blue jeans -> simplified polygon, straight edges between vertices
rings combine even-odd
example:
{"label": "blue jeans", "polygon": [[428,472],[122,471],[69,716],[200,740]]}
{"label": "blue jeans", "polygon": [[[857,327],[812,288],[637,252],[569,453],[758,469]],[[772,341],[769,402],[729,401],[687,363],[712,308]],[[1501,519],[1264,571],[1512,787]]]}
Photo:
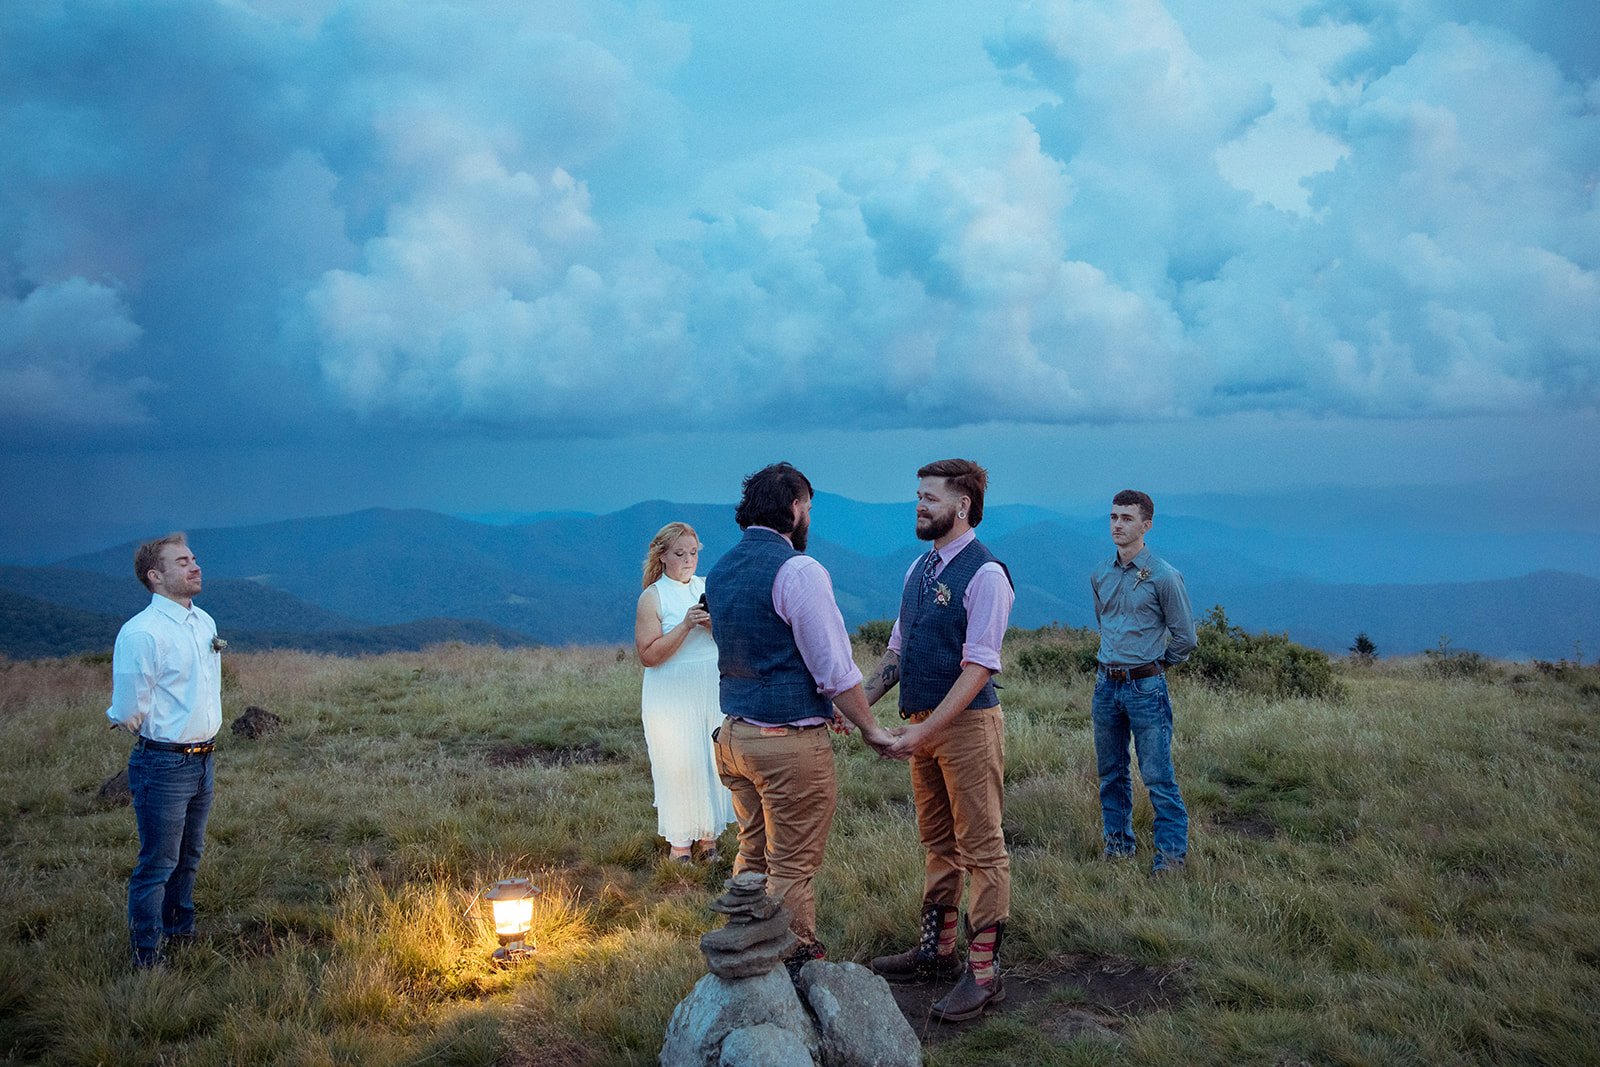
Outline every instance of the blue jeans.
{"label": "blue jeans", "polygon": [[1114,853],[1132,854],[1137,846],[1132,827],[1132,786],[1128,751],[1131,738],[1136,753],[1141,777],[1149,793],[1154,813],[1154,844],[1159,853],[1174,861],[1186,855],[1188,816],[1177,784],[1171,752],[1172,712],[1165,674],[1120,682],[1109,679],[1102,668],[1097,674],[1092,705],[1092,716],[1106,849]]}
{"label": "blue jeans", "polygon": [[189,755],[136,747],[129,756],[128,776],[140,841],[139,856],[128,885],[128,924],[135,958],[149,958],[159,950],[163,937],[194,934],[195,917],[193,890],[204,844],[204,834],[213,796],[213,755]]}

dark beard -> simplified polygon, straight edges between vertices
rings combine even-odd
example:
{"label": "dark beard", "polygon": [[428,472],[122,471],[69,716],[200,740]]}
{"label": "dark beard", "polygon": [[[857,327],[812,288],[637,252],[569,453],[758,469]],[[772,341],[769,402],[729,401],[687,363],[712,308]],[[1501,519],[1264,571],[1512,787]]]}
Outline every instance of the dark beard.
{"label": "dark beard", "polygon": [[790,532],[789,537],[793,548],[798,552],[804,552],[807,546],[809,530],[809,517],[807,517]]}
{"label": "dark beard", "polygon": [[947,535],[953,528],[955,520],[955,512],[949,512],[942,517],[936,516],[930,516],[925,526],[919,522],[916,527],[916,535],[919,539],[927,541],[935,541]]}

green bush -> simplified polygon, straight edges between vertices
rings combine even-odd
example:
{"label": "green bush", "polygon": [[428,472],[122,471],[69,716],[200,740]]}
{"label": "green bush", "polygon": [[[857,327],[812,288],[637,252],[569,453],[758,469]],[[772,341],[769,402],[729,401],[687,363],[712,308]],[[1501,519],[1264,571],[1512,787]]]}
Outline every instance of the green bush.
{"label": "green bush", "polygon": [[1181,670],[1214,686],[1278,696],[1340,699],[1345,693],[1335,677],[1327,654],[1295,643],[1284,634],[1250,634],[1229,622],[1222,606],[1216,604],[1197,626],[1198,647]]}
{"label": "green bush", "polygon": [[1464,679],[1491,682],[1499,676],[1500,671],[1488,658],[1475,651],[1453,649],[1448,635],[1442,635],[1437,648],[1424,650],[1424,672],[1429,676],[1442,679]]}
{"label": "green bush", "polygon": [[1094,672],[1099,639],[1095,630],[1053,624],[1034,630],[1011,628],[1005,636],[1005,656],[1008,671],[1016,676],[1036,681],[1068,681],[1077,676]]}
{"label": "green bush", "polygon": [[855,637],[873,658],[881,656],[887,649],[895,620],[885,619],[867,621],[858,626]]}

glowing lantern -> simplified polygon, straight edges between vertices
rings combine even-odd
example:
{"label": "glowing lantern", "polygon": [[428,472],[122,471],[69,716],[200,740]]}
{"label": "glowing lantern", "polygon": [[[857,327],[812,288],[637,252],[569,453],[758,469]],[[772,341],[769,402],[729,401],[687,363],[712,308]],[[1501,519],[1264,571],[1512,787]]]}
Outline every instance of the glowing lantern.
{"label": "glowing lantern", "polygon": [[495,883],[483,896],[491,903],[496,934],[501,944],[492,957],[496,963],[510,963],[532,954],[537,947],[526,943],[532,920],[533,898],[540,890],[527,879],[506,879]]}

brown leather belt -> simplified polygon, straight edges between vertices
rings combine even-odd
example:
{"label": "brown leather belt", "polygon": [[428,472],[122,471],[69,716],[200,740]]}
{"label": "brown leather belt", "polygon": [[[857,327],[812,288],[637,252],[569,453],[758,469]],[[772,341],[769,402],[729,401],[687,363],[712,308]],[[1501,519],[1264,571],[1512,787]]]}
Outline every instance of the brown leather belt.
{"label": "brown leather belt", "polygon": [[135,748],[143,748],[157,751],[170,752],[186,755],[202,755],[212,753],[215,747],[214,739],[202,742],[167,742],[150,739],[141,736],[135,744]]}
{"label": "brown leather belt", "polygon": [[1119,682],[1124,682],[1151,677],[1164,672],[1164,665],[1158,662],[1154,662],[1138,667],[1114,667],[1102,664],[1101,669],[1109,679]]}

